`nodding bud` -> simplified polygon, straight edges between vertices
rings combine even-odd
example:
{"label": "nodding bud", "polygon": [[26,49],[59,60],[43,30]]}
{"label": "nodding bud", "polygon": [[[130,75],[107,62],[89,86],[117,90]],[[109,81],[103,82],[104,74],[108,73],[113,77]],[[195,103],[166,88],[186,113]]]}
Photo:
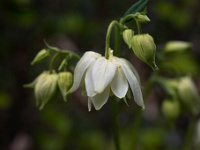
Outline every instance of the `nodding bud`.
{"label": "nodding bud", "polygon": [[167,42],[165,46],[164,51],[165,53],[169,52],[167,53],[172,52],[182,52],[192,47],[192,44],[188,42],[180,41],[170,41],[168,42]]}
{"label": "nodding bud", "polygon": [[32,65],[45,61],[48,57],[49,59],[50,54],[49,50],[43,49],[39,51],[31,63],[31,65]]}
{"label": "nodding bud", "polygon": [[138,22],[139,21],[141,23],[151,22],[150,21],[150,20],[147,15],[138,14],[136,18]]}
{"label": "nodding bud", "polygon": [[67,102],[67,96],[66,94],[72,85],[73,80],[72,73],[70,72],[60,72],[58,75],[58,86],[61,92],[65,102],[66,100]]}
{"label": "nodding bud", "polygon": [[134,36],[133,36],[131,40],[131,45],[132,49],[135,54],[139,59],[147,64],[154,70],[158,70],[158,66],[157,68],[155,61],[156,46],[155,44],[152,36],[148,34],[139,34]]}
{"label": "nodding bud", "polygon": [[180,114],[180,108],[181,110],[180,106],[179,101],[175,99],[176,100],[166,99],[162,102],[162,106],[161,109],[164,116],[168,119],[172,119],[172,120],[177,118]]}
{"label": "nodding bud", "polygon": [[131,48],[131,40],[134,35],[134,31],[130,29],[125,29],[127,30],[124,30],[122,34],[123,36],[124,42],[129,46],[127,47]]}
{"label": "nodding bud", "polygon": [[178,81],[177,89],[180,99],[184,105],[191,113],[195,115],[199,113],[200,111],[200,97],[197,89],[192,79],[190,78],[192,77],[187,76],[185,77],[181,77]]}
{"label": "nodding bud", "polygon": [[57,89],[57,85],[58,75],[55,73],[50,74],[50,73],[46,71],[39,75],[39,76],[36,80],[35,86],[34,89],[36,99],[36,103],[40,110],[41,109],[48,103],[46,102],[48,102],[53,98],[55,94]]}

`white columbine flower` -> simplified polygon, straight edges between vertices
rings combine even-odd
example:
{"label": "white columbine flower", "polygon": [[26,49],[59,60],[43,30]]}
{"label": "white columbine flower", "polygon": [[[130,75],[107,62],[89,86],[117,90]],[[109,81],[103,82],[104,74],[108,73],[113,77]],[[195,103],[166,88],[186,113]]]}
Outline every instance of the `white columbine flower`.
{"label": "white columbine flower", "polygon": [[74,72],[74,81],[72,87],[69,92],[73,92],[78,89],[82,82],[85,86],[86,91],[88,98],[88,107],[90,112],[91,108],[92,103],[97,111],[107,102],[111,91],[116,97],[125,99],[129,88],[131,89],[135,102],[144,109],[144,104],[141,90],[138,78],[139,77],[134,67],[126,59],[120,58],[113,56],[113,52],[114,51],[110,50],[110,54],[108,59],[107,59],[99,54],[91,51],[86,52],[78,62]]}

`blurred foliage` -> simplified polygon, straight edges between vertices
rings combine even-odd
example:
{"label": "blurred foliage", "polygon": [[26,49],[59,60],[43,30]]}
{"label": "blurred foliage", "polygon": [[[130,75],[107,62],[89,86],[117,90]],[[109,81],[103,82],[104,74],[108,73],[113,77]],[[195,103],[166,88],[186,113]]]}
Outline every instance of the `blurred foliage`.
{"label": "blurred foliage", "polygon": [[[18,139],[17,145],[20,150],[20,143],[28,146],[30,150],[61,150],[65,149],[82,150],[110,150],[114,149],[109,103],[101,111],[88,113],[87,108],[86,100],[74,94],[74,98],[65,103],[61,99],[58,95],[57,101],[49,104],[44,110],[40,111],[34,106],[35,102],[32,92],[22,87],[22,85],[31,81],[44,69],[48,67],[47,63],[34,67],[30,67],[30,63],[34,56],[40,49],[44,48],[44,44],[43,40],[46,39],[50,45],[54,45],[62,49],[71,49],[81,54],[88,50],[94,49],[101,52],[104,47],[105,34],[108,23],[114,19],[119,19],[124,13],[135,1],[126,1],[98,0],[94,1],[90,0],[5,0],[0,0],[0,61],[0,122],[0,149],[4,150],[11,149]],[[148,11],[151,22],[144,26],[144,32],[149,32],[154,37],[159,51],[161,52],[165,43],[170,40],[182,40],[191,42],[193,46],[190,51],[187,51],[174,58],[174,54],[170,54],[164,59],[166,64],[160,64],[163,56],[158,56],[158,64],[165,66],[176,66],[179,70],[181,75],[189,74],[195,77],[196,84],[199,89],[200,85],[199,71],[200,23],[200,2],[197,0],[151,0],[148,4]],[[153,92],[157,90],[159,94],[154,98],[149,99],[153,103],[147,106],[147,108],[156,103],[157,112],[152,120],[152,115],[153,111],[143,118],[138,141],[138,149],[145,150],[161,149],[166,150],[179,150],[183,143],[183,136],[188,126],[188,114],[184,114],[180,116],[172,128],[160,112],[160,104],[164,94],[161,89],[154,89]],[[130,147],[132,143],[131,139],[132,129],[135,117],[135,106],[129,101],[129,107],[120,103],[120,121],[122,148],[126,150]],[[145,78],[149,70],[135,60],[133,60],[141,75]],[[25,132],[32,142],[20,141],[17,135]],[[170,77],[173,71],[167,70],[162,73]],[[130,55],[124,51],[123,56]]]}

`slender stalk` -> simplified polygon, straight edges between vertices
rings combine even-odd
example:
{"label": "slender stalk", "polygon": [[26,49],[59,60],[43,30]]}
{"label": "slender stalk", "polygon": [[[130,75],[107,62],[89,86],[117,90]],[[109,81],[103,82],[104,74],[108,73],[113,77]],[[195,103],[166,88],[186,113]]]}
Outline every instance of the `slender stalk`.
{"label": "slender stalk", "polygon": [[[143,111],[141,108],[138,108],[136,113],[134,125],[133,123],[132,134],[131,140],[132,142],[130,149],[130,150],[134,150],[137,149],[137,146],[139,134],[141,121],[142,121]],[[145,89],[144,98],[144,102],[146,101],[147,97],[149,94],[151,90],[152,84],[152,80],[150,80],[154,77],[151,77],[148,82]]]}
{"label": "slender stalk", "polygon": [[196,121],[194,116],[193,116],[190,121],[189,124],[186,135],[184,144],[183,149],[184,150],[191,150],[192,148],[193,136],[195,127],[195,123]]}
{"label": "slender stalk", "polygon": [[137,26],[138,34],[141,34],[142,32],[141,26],[139,22],[134,18],[135,21]]}
{"label": "slender stalk", "polygon": [[117,98],[112,97],[114,98],[111,100],[112,110],[112,121],[114,136],[115,149],[118,150],[120,150],[120,144],[119,131],[118,116],[118,107]]}
{"label": "slender stalk", "polygon": [[109,56],[110,41],[111,32],[114,26],[118,26],[116,27],[120,28],[120,26],[118,22],[119,21],[113,20],[109,25],[107,31],[105,45],[105,57],[108,58]]}
{"label": "slender stalk", "polygon": [[136,18],[137,14],[138,13],[134,14],[130,14],[123,18],[120,22],[123,26],[126,22],[132,21],[130,20],[135,20],[136,26],[137,26],[138,34],[141,34],[142,32],[141,26],[139,22],[138,22]]}
{"label": "slender stalk", "polygon": [[123,25],[128,22],[132,20],[136,17],[137,14],[130,14],[124,17],[120,20],[120,23]]}
{"label": "slender stalk", "polygon": [[53,67],[53,65],[56,59],[60,54],[61,53],[56,53],[51,60],[49,68],[50,73],[52,73]]}
{"label": "slender stalk", "polygon": [[119,57],[120,55],[120,29],[116,27],[115,30],[115,56]]}

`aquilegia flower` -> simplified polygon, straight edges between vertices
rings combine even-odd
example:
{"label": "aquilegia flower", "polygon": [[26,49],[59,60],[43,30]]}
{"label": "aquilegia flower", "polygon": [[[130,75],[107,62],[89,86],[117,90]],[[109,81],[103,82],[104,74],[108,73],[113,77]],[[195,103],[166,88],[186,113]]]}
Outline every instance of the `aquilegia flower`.
{"label": "aquilegia flower", "polygon": [[135,102],[144,109],[144,104],[141,90],[139,82],[138,75],[134,67],[126,59],[120,58],[113,56],[113,51],[110,49],[109,58],[107,59],[99,54],[91,51],[86,52],[78,62],[74,72],[74,81],[72,87],[69,92],[73,92],[78,89],[81,83],[83,83],[88,97],[88,108],[90,112],[92,103],[97,111],[107,102],[107,101],[111,92],[117,97],[121,99],[121,98],[125,98],[128,92],[129,86],[131,90],[135,101]]}

